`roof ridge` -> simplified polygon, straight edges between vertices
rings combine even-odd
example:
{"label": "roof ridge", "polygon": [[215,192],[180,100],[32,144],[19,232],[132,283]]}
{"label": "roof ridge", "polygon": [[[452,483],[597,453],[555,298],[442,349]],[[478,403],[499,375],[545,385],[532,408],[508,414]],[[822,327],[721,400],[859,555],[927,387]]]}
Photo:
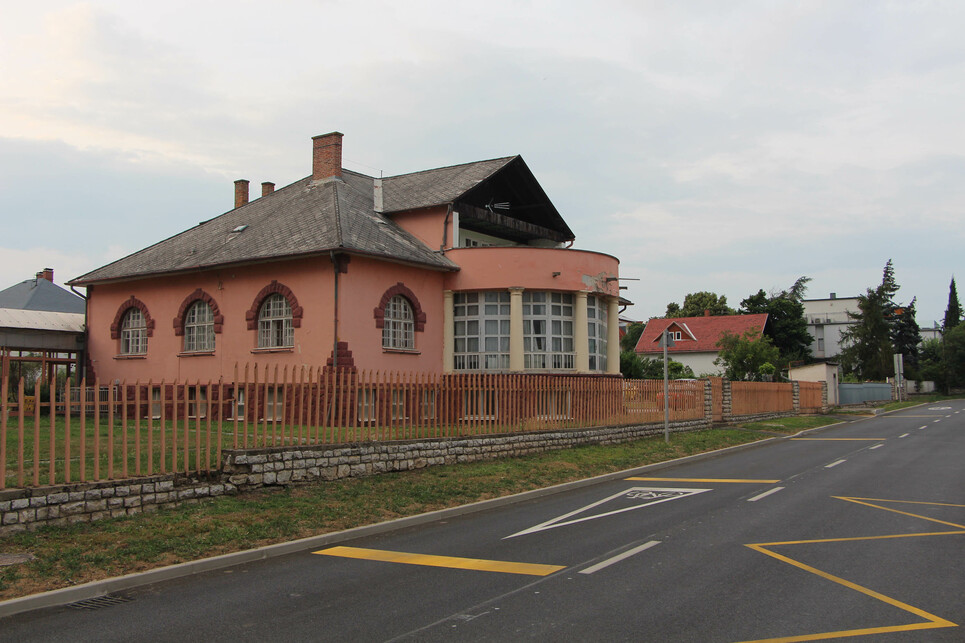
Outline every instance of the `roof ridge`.
{"label": "roof ridge", "polygon": [[436,167],[418,171],[383,177],[385,179],[392,179],[418,175],[436,171],[474,165],[496,161],[504,161],[508,162],[520,157],[520,154],[503,157],[498,157],[469,162]]}

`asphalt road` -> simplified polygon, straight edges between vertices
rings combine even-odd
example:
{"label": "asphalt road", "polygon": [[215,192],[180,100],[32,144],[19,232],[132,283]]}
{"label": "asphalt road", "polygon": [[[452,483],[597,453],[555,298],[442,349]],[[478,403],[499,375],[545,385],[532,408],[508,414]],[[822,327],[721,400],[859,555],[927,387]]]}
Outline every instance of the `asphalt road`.
{"label": "asphalt road", "polygon": [[55,608],[0,619],[0,641],[190,641],[239,640],[412,641],[467,640],[694,641],[819,640],[844,637],[877,641],[963,641],[965,617],[965,401],[951,401],[844,424],[790,439],[593,485],[503,507],[288,556],[153,585],[121,594],[118,603],[90,610]]}

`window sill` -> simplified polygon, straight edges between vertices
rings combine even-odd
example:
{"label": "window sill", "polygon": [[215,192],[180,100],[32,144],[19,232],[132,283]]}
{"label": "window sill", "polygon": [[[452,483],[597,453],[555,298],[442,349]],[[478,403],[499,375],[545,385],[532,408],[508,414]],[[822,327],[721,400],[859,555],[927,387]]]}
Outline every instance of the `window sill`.
{"label": "window sill", "polygon": [[251,354],[276,353],[294,353],[294,347],[273,347],[271,348],[256,348],[251,350]]}
{"label": "window sill", "polygon": [[133,360],[146,359],[146,354],[129,354],[131,355],[124,354],[114,355],[113,359],[118,360]]}
{"label": "window sill", "polygon": [[177,355],[179,358],[184,357],[195,357],[214,356],[216,351],[187,351],[178,353]]}
{"label": "window sill", "polygon": [[383,353],[405,354],[416,355],[420,355],[423,353],[421,351],[414,349],[402,349],[382,347]]}

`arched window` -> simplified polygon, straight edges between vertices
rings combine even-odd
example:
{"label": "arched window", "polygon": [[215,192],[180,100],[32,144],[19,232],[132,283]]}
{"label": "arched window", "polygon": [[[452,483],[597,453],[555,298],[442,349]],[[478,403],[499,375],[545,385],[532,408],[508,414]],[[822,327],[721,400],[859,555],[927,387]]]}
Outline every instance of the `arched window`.
{"label": "arched window", "polygon": [[142,355],[146,353],[147,347],[147,325],[142,311],[136,307],[129,307],[122,317],[120,336],[120,354],[125,355]]}
{"label": "arched window", "polygon": [[415,318],[411,304],[404,296],[396,295],[390,298],[384,310],[382,333],[382,342],[383,348],[407,350],[413,350],[415,346],[414,340]]}
{"label": "arched window", "polygon": [[289,348],[294,346],[294,335],[292,319],[292,309],[285,297],[278,293],[273,293],[266,298],[261,306],[258,317],[258,348]]}
{"label": "arched window", "polygon": [[215,350],[215,328],[214,315],[210,306],[205,301],[197,300],[188,308],[184,318],[184,342],[183,351],[188,352],[207,352]]}

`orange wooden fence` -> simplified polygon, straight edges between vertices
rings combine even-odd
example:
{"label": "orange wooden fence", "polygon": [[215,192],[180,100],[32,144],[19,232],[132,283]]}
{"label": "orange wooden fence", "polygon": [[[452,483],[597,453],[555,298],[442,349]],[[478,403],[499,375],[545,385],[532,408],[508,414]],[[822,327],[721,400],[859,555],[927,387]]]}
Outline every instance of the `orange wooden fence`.
{"label": "orange wooden fence", "polygon": [[808,382],[802,381],[798,383],[799,385],[799,407],[801,412],[819,412],[823,407],[823,386],[822,382]]}
{"label": "orange wooden fence", "polygon": [[731,416],[739,416],[772,413],[790,412],[794,411],[793,396],[793,385],[789,383],[750,382],[734,381],[731,385]]}

